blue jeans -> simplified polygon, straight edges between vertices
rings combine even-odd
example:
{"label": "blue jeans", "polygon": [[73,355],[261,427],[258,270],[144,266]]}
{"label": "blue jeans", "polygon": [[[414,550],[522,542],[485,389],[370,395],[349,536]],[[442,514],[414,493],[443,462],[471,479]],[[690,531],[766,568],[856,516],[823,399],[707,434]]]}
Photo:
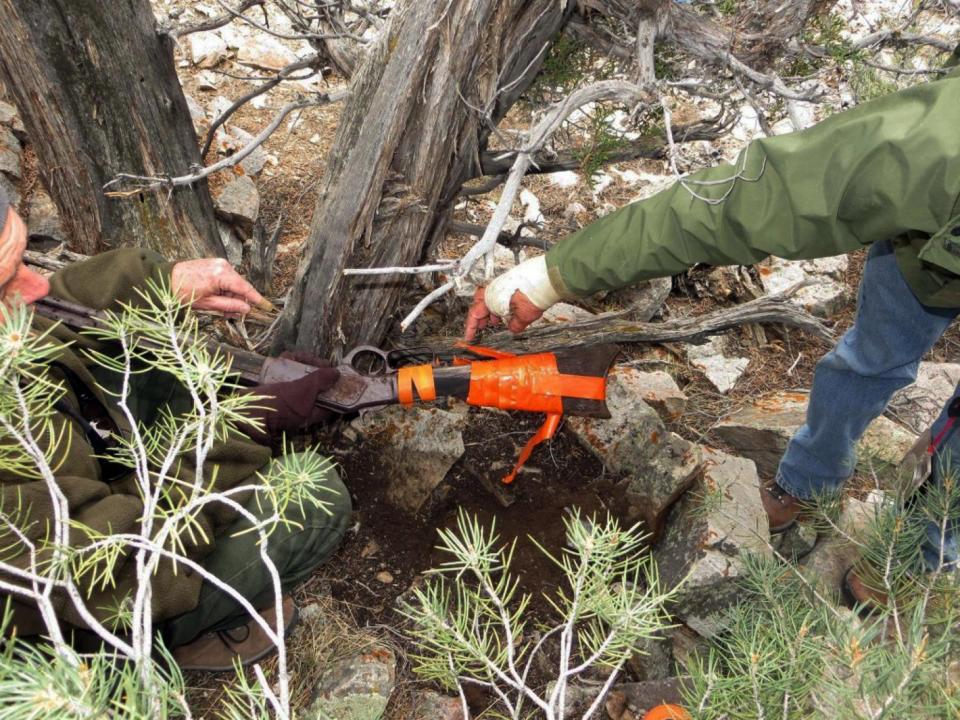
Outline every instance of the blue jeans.
{"label": "blue jeans", "polygon": [[[934,344],[960,312],[960,308],[934,308],[923,305],[917,300],[900,271],[890,241],[874,243],[869,251],[859,290],[855,324],[817,365],[805,423],[792,438],[779,466],[776,480],[784,490],[798,498],[810,499],[825,492],[838,489],[853,473],[856,463],[855,445],[870,422],[882,413],[894,392],[914,382],[921,357]],[[933,463],[936,477],[943,460],[960,456],[960,434],[951,429],[939,447]],[[948,398],[943,411],[932,428],[935,437],[946,421],[946,408],[952,398]],[[946,544],[950,562],[957,559],[956,542],[951,533]],[[930,540],[939,546],[939,532],[933,527]],[[931,560],[931,549],[926,547],[925,554]]]}

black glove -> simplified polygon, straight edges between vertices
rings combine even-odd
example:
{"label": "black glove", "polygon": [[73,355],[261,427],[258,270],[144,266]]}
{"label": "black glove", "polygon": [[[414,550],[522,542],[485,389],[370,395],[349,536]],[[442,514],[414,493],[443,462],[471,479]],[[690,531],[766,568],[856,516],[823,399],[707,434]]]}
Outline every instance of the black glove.
{"label": "black glove", "polygon": [[259,385],[244,392],[262,396],[255,407],[247,412],[249,419],[261,421],[262,430],[244,423],[240,429],[255,441],[264,444],[269,442],[270,437],[278,436],[281,432],[299,429],[330,420],[336,414],[315,404],[318,394],[332,388],[341,374],[329,361],[318,358],[305,351],[283,352],[280,357],[315,366],[317,370],[297,380]]}

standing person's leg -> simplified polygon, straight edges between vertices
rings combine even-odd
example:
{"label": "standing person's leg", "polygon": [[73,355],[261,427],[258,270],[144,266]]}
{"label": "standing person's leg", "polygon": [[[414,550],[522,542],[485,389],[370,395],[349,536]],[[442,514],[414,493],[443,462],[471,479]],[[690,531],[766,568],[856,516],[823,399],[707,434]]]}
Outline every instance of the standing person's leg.
{"label": "standing person's leg", "polygon": [[838,488],[852,475],[856,461],[854,445],[871,421],[883,412],[892,394],[915,380],[920,357],[938,340],[960,310],[925,307],[917,300],[900,272],[890,241],[873,244],[869,252],[860,286],[855,324],[817,366],[805,424],[792,438],[779,466],[776,482],[790,496],[805,500],[813,499],[817,494]]}

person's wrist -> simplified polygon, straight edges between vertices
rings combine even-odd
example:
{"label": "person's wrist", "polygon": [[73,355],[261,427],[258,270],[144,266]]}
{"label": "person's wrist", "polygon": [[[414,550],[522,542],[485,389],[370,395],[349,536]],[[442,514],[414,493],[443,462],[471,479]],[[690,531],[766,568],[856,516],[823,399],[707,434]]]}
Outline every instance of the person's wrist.
{"label": "person's wrist", "polygon": [[516,291],[520,290],[539,310],[545,310],[562,299],[550,280],[544,255],[523,262],[497,277],[486,286],[485,295],[486,305],[493,314],[503,317],[510,316],[510,301]]}

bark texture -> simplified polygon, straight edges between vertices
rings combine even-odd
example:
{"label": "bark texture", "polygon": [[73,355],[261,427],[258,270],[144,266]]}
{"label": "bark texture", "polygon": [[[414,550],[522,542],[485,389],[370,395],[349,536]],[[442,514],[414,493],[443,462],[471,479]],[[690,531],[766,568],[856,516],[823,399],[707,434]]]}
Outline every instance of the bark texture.
{"label": "bark texture", "polygon": [[119,172],[153,175],[185,173],[201,161],[191,119],[174,67],[170,38],[157,34],[149,0],[0,0],[0,76],[13,96],[39,159],[39,170],[76,249],[89,254],[108,246],[145,246],[171,258],[223,254],[206,182],[159,193],[141,193],[120,199],[106,198],[102,186]]}
{"label": "bark texture", "polygon": [[357,69],[353,94],[345,107],[323,181],[305,253],[279,329],[278,344],[338,357],[345,347],[361,343],[378,343],[396,320],[405,280],[387,276],[343,277],[343,268],[417,265],[429,245],[444,232],[452,200],[465,180],[480,174],[479,153],[485,149],[489,128],[484,113],[496,124],[532,80],[547,50],[572,10],[569,3],[552,0],[451,0],[447,2],[408,1],[394,15],[389,29]]}

